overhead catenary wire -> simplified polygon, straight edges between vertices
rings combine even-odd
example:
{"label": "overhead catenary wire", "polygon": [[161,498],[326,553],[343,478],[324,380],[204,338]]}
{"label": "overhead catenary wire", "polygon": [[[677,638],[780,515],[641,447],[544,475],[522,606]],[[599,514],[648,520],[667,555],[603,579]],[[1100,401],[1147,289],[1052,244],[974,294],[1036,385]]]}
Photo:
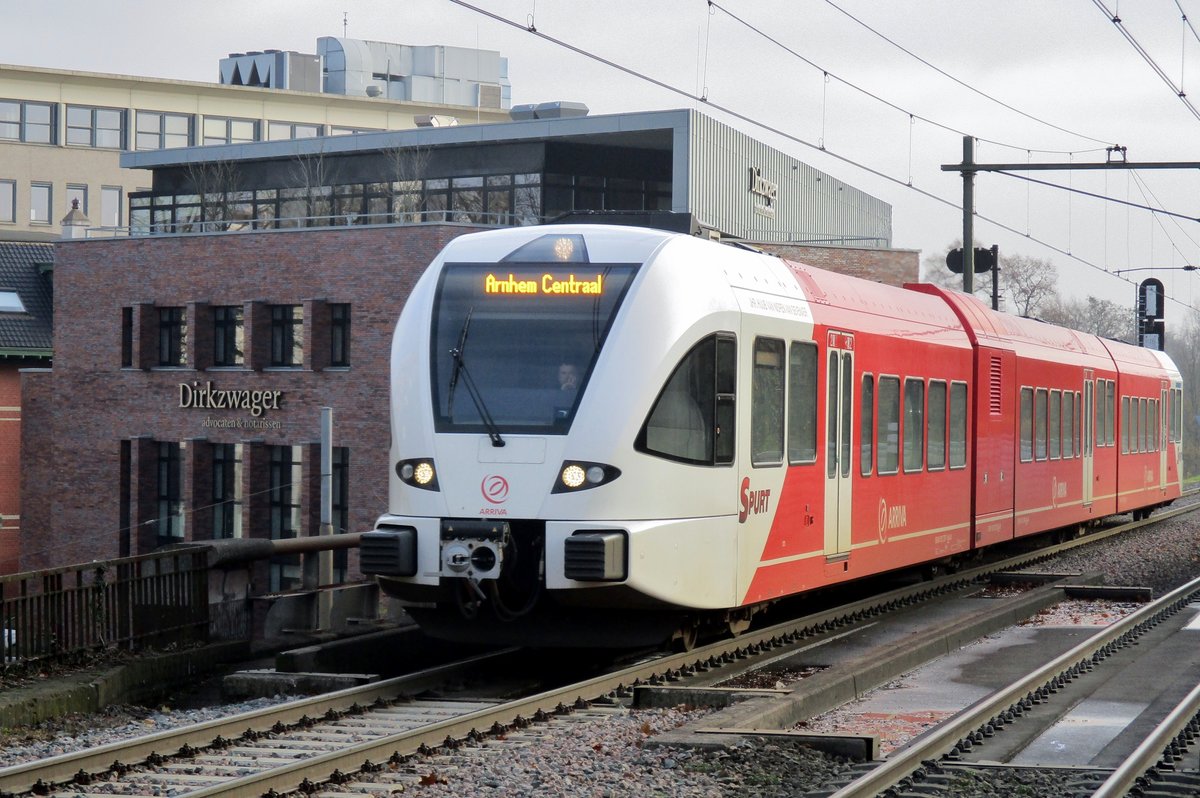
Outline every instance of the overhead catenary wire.
{"label": "overhead catenary wire", "polygon": [[[822,72],[825,76],[826,81],[832,79],[896,111],[946,131],[962,136],[971,135],[962,130],[908,110],[854,83],[831,72],[780,41],[765,31],[744,19],[713,0],[706,0],[710,8],[717,8],[728,17],[807,65]],[[975,136],[978,141],[1012,149],[1033,151],[1051,154],[1065,154],[1069,152],[1096,152],[1100,149],[1084,150],[1059,150],[1031,147]],[[1108,142],[1088,136],[1081,137],[1097,143],[1108,144]]]}
{"label": "overhead catenary wire", "polygon": [[[831,0],[824,0],[829,6],[873,34],[930,69],[966,89],[1023,117],[1061,132],[1100,144],[1109,144],[1108,140],[1099,139],[1087,134],[1071,130],[1031,114],[985,92],[937,66],[900,44],[835,3]],[[1044,149],[1038,152],[1049,152]],[[1064,154],[1061,150],[1056,154]]]}
{"label": "overhead catenary wire", "polygon": [[1200,121],[1200,112],[1183,91],[1169,76],[1153,57],[1132,35],[1125,26],[1123,21],[1118,14],[1108,9],[1102,0],[1093,0],[1094,5],[1106,15],[1125,39],[1178,98],[1192,115]]}

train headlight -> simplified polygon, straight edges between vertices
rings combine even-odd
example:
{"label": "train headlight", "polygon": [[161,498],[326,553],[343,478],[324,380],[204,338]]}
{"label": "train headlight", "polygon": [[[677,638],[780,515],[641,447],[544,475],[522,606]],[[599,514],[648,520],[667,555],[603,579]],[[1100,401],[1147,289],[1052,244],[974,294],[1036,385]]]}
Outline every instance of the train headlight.
{"label": "train headlight", "polygon": [[555,493],[575,492],[601,486],[614,480],[622,473],[615,467],[600,463],[577,461],[564,461],[560,469],[559,476],[550,492]]}
{"label": "train headlight", "polygon": [[398,477],[406,484],[416,488],[435,491],[439,490],[435,465],[431,458],[416,458],[397,462],[395,469]]}

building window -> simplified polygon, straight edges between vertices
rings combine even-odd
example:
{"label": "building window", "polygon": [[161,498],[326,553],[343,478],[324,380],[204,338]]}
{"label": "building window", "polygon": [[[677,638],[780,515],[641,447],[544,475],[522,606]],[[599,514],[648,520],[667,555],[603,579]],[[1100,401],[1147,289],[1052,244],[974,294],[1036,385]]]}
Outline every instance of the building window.
{"label": "building window", "polygon": [[[301,527],[301,508],[300,504],[302,472],[301,448],[290,446],[270,446],[269,486],[270,532],[271,539],[295,538],[299,535]],[[275,591],[294,589],[301,586],[300,554],[273,556],[270,567],[270,590]]]}
{"label": "building window", "polygon": [[0,100],[0,139],[32,143],[54,144],[54,105],[47,103],[25,102],[9,100]]}
{"label": "building window", "polygon": [[299,305],[276,305],[271,307],[271,352],[270,367],[300,367],[303,363],[303,308]]}
{"label": "building window", "polygon": [[187,355],[187,322],[186,309],[181,307],[164,307],[158,309],[159,319],[159,352],[158,365],[168,367],[180,367],[186,365]]}
{"label": "building window", "polygon": [[[349,462],[350,456],[348,447],[332,447],[332,486],[331,499],[332,531],[336,534],[349,532]],[[333,552],[333,581],[338,584],[347,580],[348,561],[348,549],[338,549]]]}
{"label": "building window", "polygon": [[125,139],[124,124],[125,112],[118,109],[99,108],[83,106],[67,106],[67,145],[112,149],[123,149]]}
{"label": "building window", "polygon": [[242,538],[242,444],[216,444],[213,448],[212,500],[213,508],[213,539]]}
{"label": "building window", "polygon": [[192,116],[188,114],[153,112],[138,110],[136,114],[136,150],[154,150],[186,147],[191,145]]}
{"label": "building window", "polygon": [[[88,212],[88,189],[87,185],[75,184],[68,184],[66,191],[66,207],[68,211],[76,207],[86,216]],[[73,204],[78,200],[78,205]]]}
{"label": "building window", "polygon": [[16,290],[0,287],[0,313],[24,313],[26,310]]}
{"label": "building window", "polygon": [[48,183],[32,183],[30,194],[30,222],[38,224],[50,224],[52,209],[52,186]]}
{"label": "building window", "polygon": [[102,186],[100,225],[107,227],[118,227],[122,225],[123,215],[122,201],[123,189],[120,187]]}
{"label": "building window", "polygon": [[0,180],[0,222],[16,223],[16,182],[12,180]]}
{"label": "building window", "polygon": [[350,338],[351,306],[347,304],[330,304],[331,326],[330,330],[331,340],[330,365],[336,367],[346,367],[350,365]]}
{"label": "building window", "polygon": [[133,307],[122,308],[121,331],[121,367],[130,369],[133,365]]}
{"label": "building window", "polygon": [[186,443],[160,442],[158,446],[157,471],[157,503],[156,526],[159,546],[181,541],[184,537],[184,519],[182,511],[182,484],[183,470],[182,451]]}
{"label": "building window", "polygon": [[257,129],[258,123],[253,120],[209,116],[204,118],[203,125],[203,145],[234,143],[248,143],[258,140]]}
{"label": "building window", "polygon": [[287,122],[269,121],[267,131],[267,139],[272,141],[281,140],[312,138],[322,135],[322,126],[317,124],[308,124]]}
{"label": "building window", "polygon": [[214,365],[227,367],[232,366],[240,366],[244,364],[244,338],[243,309],[239,306],[220,306],[213,309],[214,331]]}

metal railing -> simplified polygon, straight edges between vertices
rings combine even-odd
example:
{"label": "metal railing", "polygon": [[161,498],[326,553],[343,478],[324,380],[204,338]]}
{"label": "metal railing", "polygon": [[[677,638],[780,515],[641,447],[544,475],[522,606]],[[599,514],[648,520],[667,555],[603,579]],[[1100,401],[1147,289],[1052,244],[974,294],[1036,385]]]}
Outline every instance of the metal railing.
{"label": "metal railing", "polygon": [[207,640],[209,625],[209,610],[207,549],[197,548],[0,576],[0,638],[5,664],[31,660],[59,661],[84,652],[106,649],[137,650]]}

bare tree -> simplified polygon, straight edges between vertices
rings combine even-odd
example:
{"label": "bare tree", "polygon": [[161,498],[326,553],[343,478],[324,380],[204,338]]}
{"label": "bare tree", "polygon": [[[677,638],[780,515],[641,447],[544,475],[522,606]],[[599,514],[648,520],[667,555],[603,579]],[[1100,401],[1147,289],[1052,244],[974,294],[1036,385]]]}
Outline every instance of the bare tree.
{"label": "bare tree", "polygon": [[1108,300],[1104,300],[1090,295],[1081,300],[1064,299],[1056,295],[1053,299],[1044,301],[1039,315],[1042,320],[1055,324],[1102,337],[1133,343],[1136,337],[1131,309]]}
{"label": "bare tree", "polygon": [[431,148],[420,146],[396,146],[388,148],[383,151],[391,182],[392,210],[394,221],[422,221],[421,213],[423,200],[422,180],[426,177],[432,153]]}
{"label": "bare tree", "polygon": [[1011,255],[1000,259],[1001,285],[1005,294],[1012,299],[1014,312],[1018,315],[1027,317],[1040,316],[1045,306],[1057,299],[1057,272],[1053,263],[1043,259],[1020,255]]}
{"label": "bare tree", "polygon": [[[927,256],[921,261],[921,281],[934,284],[946,289],[959,292],[963,292],[963,277],[961,273],[952,273],[947,265],[947,256],[951,251],[961,248],[961,241],[957,239],[947,247],[946,252]],[[992,286],[993,272],[976,274],[973,283],[973,295],[990,305]]]}
{"label": "bare tree", "polygon": [[236,221],[235,194],[238,188],[240,173],[236,164],[228,160],[209,161],[188,163],[186,167],[187,178],[194,192],[199,198],[199,218],[192,220],[183,220],[177,215],[176,221],[179,232],[198,231],[221,231],[230,229],[231,224]]}
{"label": "bare tree", "polygon": [[[354,219],[347,218],[333,219],[335,213],[333,187],[338,178],[338,169],[326,155],[323,140],[319,149],[313,153],[299,153],[293,158],[289,170],[289,181],[294,188],[285,190],[283,194],[288,201],[284,205],[292,212],[284,213],[285,217],[306,216],[306,222],[297,222],[294,226],[321,226],[338,222],[349,223]],[[346,215],[338,214],[340,218]]]}
{"label": "bare tree", "polygon": [[1166,350],[1181,372],[1183,392],[1182,426],[1184,455],[1184,476],[1192,476],[1200,473],[1200,311],[1190,309],[1183,312],[1180,320],[1171,319],[1171,326],[1166,333]]}

